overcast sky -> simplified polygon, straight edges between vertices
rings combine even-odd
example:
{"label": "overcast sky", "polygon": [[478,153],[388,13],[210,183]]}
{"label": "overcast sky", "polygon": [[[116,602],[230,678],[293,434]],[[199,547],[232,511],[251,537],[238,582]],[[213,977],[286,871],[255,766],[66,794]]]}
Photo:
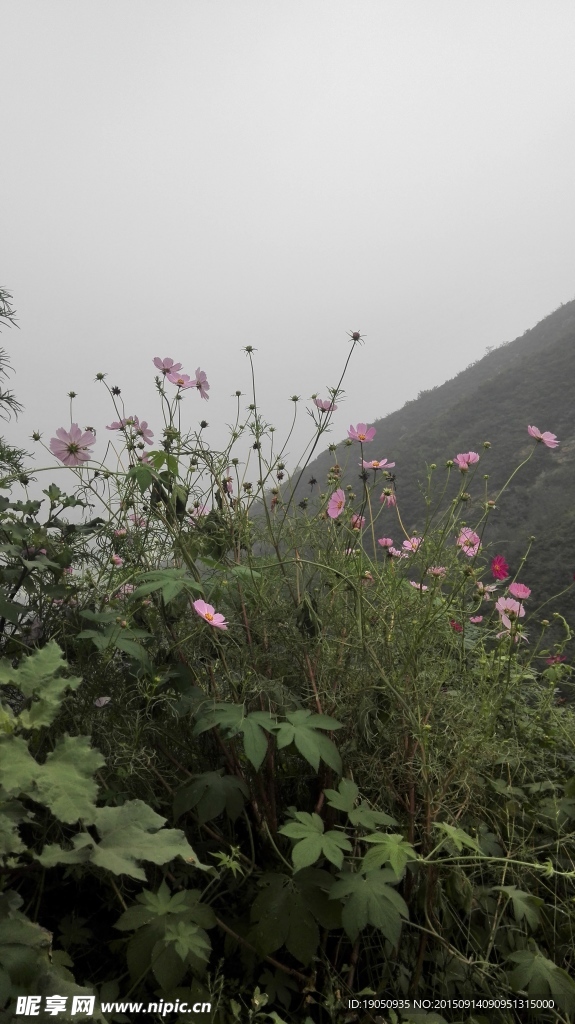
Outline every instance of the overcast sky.
{"label": "overcast sky", "polygon": [[[249,366],[242,347],[255,346],[260,405],[281,436],[292,418],[291,394],[328,396],[350,348],[346,331],[362,330],[366,346],[356,349],[331,439],[342,440],[350,424],[380,418],[484,356],[486,348],[511,340],[575,295],[575,60],[575,4],[570,0],[196,0],[1,0],[0,284],[12,291],[21,329],[4,330],[1,339],[16,372],[10,383],[26,412],[0,432],[33,451],[32,430],[39,429],[46,441],[70,421],[67,391],[77,391],[73,419],[97,429],[100,455],[115,413],[95,373],[121,387],[126,412],[148,420],[158,439],[163,423],[154,381],[153,356],[178,359],[191,376],[200,365],[212,386],[208,403],[192,390],[184,396],[184,424],[192,428],[205,417],[214,445],[221,446],[234,415],[236,388],[249,395]],[[295,467],[311,425],[303,402],[287,465]],[[392,457],[383,440],[374,457]],[[55,462],[40,451],[39,466]]]}

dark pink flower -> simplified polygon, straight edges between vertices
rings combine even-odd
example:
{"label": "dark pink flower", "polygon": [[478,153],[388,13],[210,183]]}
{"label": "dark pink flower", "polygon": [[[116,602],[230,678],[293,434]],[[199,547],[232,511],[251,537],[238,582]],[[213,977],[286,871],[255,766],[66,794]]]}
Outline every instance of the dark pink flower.
{"label": "dark pink flower", "polygon": [[171,373],[176,373],[182,369],[182,363],[176,363],[170,358],[160,359],[159,357],[155,357],[153,361],[155,366],[166,376]]}
{"label": "dark pink flower", "polygon": [[314,398],[314,402],[317,408],[322,412],[333,412],[337,410],[337,406],[329,400],[322,400],[318,398]]}
{"label": "dark pink flower", "polygon": [[372,441],[376,432],[374,427],[369,427],[364,423],[358,423],[356,427],[350,426],[348,433],[348,438],[364,443],[365,442]]}
{"label": "dark pink flower", "polygon": [[472,557],[476,555],[481,543],[480,538],[474,531],[467,527],[464,527],[461,531],[457,540],[457,545],[461,547],[464,552],[468,557]]}
{"label": "dark pink flower", "polygon": [[415,536],[410,538],[403,541],[402,547],[406,552],[410,553],[415,553],[418,549],[422,542],[423,538],[420,538]]}
{"label": "dark pink flower", "polygon": [[397,505],[397,500],[395,494],[390,490],[385,490],[380,496],[380,502],[384,504],[388,507]]}
{"label": "dark pink flower", "polygon": [[454,631],[460,633],[464,630],[463,629],[462,625],[455,620],[450,620],[450,625]]}
{"label": "dark pink flower", "polygon": [[352,529],[356,530],[360,530],[365,524],[365,517],[361,516],[357,514],[353,514],[351,518],[351,525]]}
{"label": "dark pink flower", "polygon": [[479,460],[479,455],[474,452],[470,452],[466,453],[462,453],[457,455],[454,460],[454,464],[463,472],[467,472],[471,464],[476,464]]}
{"label": "dark pink flower", "polygon": [[445,567],[439,566],[430,566],[427,571],[428,575],[441,578],[445,576],[447,571]]}
{"label": "dark pink flower", "polygon": [[525,600],[531,595],[531,589],[520,583],[514,582],[508,586],[508,591],[511,596],[519,600]]}
{"label": "dark pink flower", "polygon": [[525,610],[520,602],[513,599],[501,596],[496,603],[495,607],[499,614],[503,625],[509,630],[511,627],[511,621],[525,616]]}
{"label": "dark pink flower", "polygon": [[367,461],[363,460],[361,463],[364,469],[380,470],[387,469],[385,470],[395,467],[395,463],[391,463],[386,459],[382,460],[377,460]]}
{"label": "dark pink flower", "polygon": [[381,538],[379,539],[378,540],[378,544],[382,547],[386,548],[390,548],[393,547],[393,540],[390,538]]}
{"label": "dark pink flower", "polygon": [[120,567],[124,564],[124,560],[118,555],[114,553],[111,557],[112,564],[113,563],[116,567]]}
{"label": "dark pink flower", "polygon": [[546,659],[546,664],[551,665],[557,664],[566,661],[566,655],[560,654],[555,654]]}
{"label": "dark pink flower", "polygon": [[540,432],[535,426],[528,426],[528,433],[539,442],[550,448],[554,448],[558,446],[559,442],[556,437],[556,435],[548,431],[544,432]]}
{"label": "dark pink flower", "polygon": [[200,616],[212,626],[224,630],[228,628],[224,616],[220,613],[216,613],[213,607],[200,599],[194,602],[193,601],[193,606],[198,615]]}
{"label": "dark pink flower", "polygon": [[56,430],[57,437],[50,440],[50,449],[54,456],[68,466],[72,467],[77,466],[90,459],[92,453],[88,446],[95,442],[95,435],[90,431],[82,432],[77,423],[73,423],[69,431],[60,428]]}
{"label": "dark pink flower", "polygon": [[147,521],[145,518],[138,516],[134,513],[131,513],[128,518],[133,522],[136,527],[142,528],[147,525]]}
{"label": "dark pink flower", "polygon": [[168,380],[182,389],[190,388],[197,385],[188,374],[171,373],[171,372],[166,375]]}
{"label": "dark pink flower", "polygon": [[328,506],[327,513],[330,518],[335,519],[342,513],[346,500],[346,496],[343,489],[338,489],[331,495]]}
{"label": "dark pink flower", "polygon": [[491,573],[494,579],[503,580],[509,575],[509,567],[503,555],[495,555],[491,562]]}
{"label": "dark pink flower", "polygon": [[469,621],[474,624],[478,624],[482,622],[483,620],[483,616],[481,615],[477,615],[469,618]]}
{"label": "dark pink flower", "polygon": [[209,400],[209,397],[206,391],[210,390],[210,386],[208,382],[206,373],[198,367],[195,372],[196,376],[191,386],[195,386],[199,391],[202,399]]}

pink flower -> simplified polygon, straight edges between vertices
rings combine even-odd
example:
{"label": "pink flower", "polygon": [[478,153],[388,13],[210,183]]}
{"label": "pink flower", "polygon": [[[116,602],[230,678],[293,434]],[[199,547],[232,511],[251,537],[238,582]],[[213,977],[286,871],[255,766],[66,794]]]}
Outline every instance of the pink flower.
{"label": "pink flower", "polygon": [[68,466],[77,466],[90,459],[92,453],[87,446],[95,442],[95,435],[90,431],[82,432],[77,423],[73,423],[69,432],[60,427],[56,432],[57,437],[50,440],[50,449],[54,456]]}
{"label": "pink flower", "polygon": [[413,553],[417,551],[422,542],[423,538],[419,538],[414,536],[409,539],[404,540],[402,546],[404,551]]}
{"label": "pink flower", "polygon": [[378,540],[378,544],[382,547],[386,548],[390,548],[393,547],[393,540],[390,538],[381,538],[379,539]]}
{"label": "pink flower", "polygon": [[206,391],[210,390],[210,386],[208,382],[206,373],[198,367],[195,372],[196,376],[191,386],[195,386],[199,391],[202,399],[209,400],[209,397]]}
{"label": "pink flower", "polygon": [[409,581],[411,586],[412,586],[423,592],[428,590],[427,586],[422,584],[415,581]]}
{"label": "pink flower", "polygon": [[148,444],[152,444],[153,433],[148,426],[147,421],[139,421],[138,417],[134,416],[133,418],[136,434],[142,437],[143,441]]}
{"label": "pink flower", "polygon": [[365,524],[365,517],[361,516],[357,514],[353,514],[351,518],[351,525],[352,529],[356,530],[360,530]]}
{"label": "pink flower", "polygon": [[382,460],[377,460],[367,461],[363,460],[361,463],[364,469],[381,470],[385,469],[389,469],[395,467],[395,463],[391,463],[386,459]]}
{"label": "pink flower", "polygon": [[209,513],[209,508],[206,504],[199,506],[193,506],[191,510],[189,510],[189,515],[192,520],[205,516]]}
{"label": "pink flower", "polygon": [[388,550],[389,555],[396,558],[408,558],[408,552],[403,552],[399,550],[394,547],[390,547]]}
{"label": "pink flower", "polygon": [[566,661],[566,655],[562,654],[555,654],[546,659],[546,664],[551,665],[557,664]]}
{"label": "pink flower", "polygon": [[128,418],[124,418],[119,421],[115,421],[110,425],[105,428],[111,430],[119,430],[123,428],[128,422]]}
{"label": "pink flower", "polygon": [[474,624],[478,624],[482,622],[483,620],[483,616],[481,615],[476,615],[478,616],[473,616],[469,618],[469,621]]}
{"label": "pink flower", "polygon": [[129,583],[124,583],[116,592],[115,596],[118,598],[122,598],[133,592],[136,589],[134,584]]}
{"label": "pink flower", "polygon": [[542,442],[546,446],[550,448],[554,448],[558,446],[559,442],[556,437],[556,435],[548,431],[542,433],[535,426],[528,426],[528,431],[529,435],[535,438],[538,442]]}
{"label": "pink flower", "polygon": [[392,506],[396,506],[397,502],[396,496],[391,490],[385,491],[380,495],[380,502],[384,504],[388,507]]}
{"label": "pink flower", "polygon": [[345,551],[346,556],[355,555],[361,554],[360,553],[360,549],[356,548],[347,548]]}
{"label": "pink flower", "polygon": [[509,574],[509,567],[503,555],[496,555],[491,562],[491,573],[493,578],[501,580],[506,578]]}
{"label": "pink flower", "polygon": [[332,402],[328,400],[322,400],[314,397],[314,402],[317,408],[322,412],[333,412],[337,410],[337,406]]}
{"label": "pink flower", "polygon": [[119,556],[119,555],[115,554],[111,556],[111,560],[114,565],[118,567],[121,567],[124,563],[123,559]]}
{"label": "pink flower", "polygon": [[186,389],[191,387],[196,386],[196,382],[190,378],[190,376],[186,374],[172,373],[171,372],[166,375],[168,380],[182,389]]}
{"label": "pink flower", "polygon": [[464,552],[468,557],[472,557],[476,555],[481,543],[480,538],[474,531],[467,527],[464,527],[461,531],[456,543],[461,547]]}
{"label": "pink flower", "polygon": [[127,529],[125,528],[121,528],[113,531],[115,537],[123,537],[127,535]]}
{"label": "pink flower", "polygon": [[495,607],[501,617],[501,621],[507,629],[511,629],[511,621],[525,616],[525,610],[520,602],[510,598],[500,597],[496,603]]}
{"label": "pink flower", "polygon": [[432,576],[441,578],[445,576],[447,571],[445,567],[439,566],[433,566],[428,568],[427,573]]}
{"label": "pink flower", "polygon": [[497,589],[497,584],[487,585],[480,581],[475,584],[480,595],[486,600],[491,600],[491,593]]}
{"label": "pink flower", "polygon": [[151,464],[152,460],[150,458],[149,454],[150,453],[144,452],[140,455],[138,455],[138,461],[142,463],[147,465]]}
{"label": "pink flower", "polygon": [[519,600],[524,600],[528,598],[531,593],[531,589],[524,585],[516,582],[513,583],[508,586],[508,591],[511,596]]}
{"label": "pink flower", "polygon": [[358,423],[355,429],[351,424],[348,433],[348,438],[362,442],[372,441],[376,432],[374,427],[369,427],[369,429],[365,423]]}
{"label": "pink flower", "polygon": [[454,464],[463,472],[467,472],[470,465],[477,463],[479,460],[479,455],[474,452],[470,452],[466,453],[462,453],[457,455],[454,460]]}
{"label": "pink flower", "polygon": [[182,363],[176,363],[170,358],[160,359],[159,357],[155,357],[153,361],[155,366],[166,376],[171,373],[176,373],[182,369]]}
{"label": "pink flower", "polygon": [[331,495],[328,506],[327,513],[330,518],[335,519],[342,513],[346,500],[346,496],[343,489],[338,489]]}
{"label": "pink flower", "polygon": [[198,615],[205,619],[211,626],[221,629],[228,629],[224,615],[215,612],[213,607],[200,599],[194,602],[193,601],[193,606]]}
{"label": "pink flower", "polygon": [[464,630],[463,629],[462,625],[455,620],[450,620],[450,625],[454,631],[460,633]]}

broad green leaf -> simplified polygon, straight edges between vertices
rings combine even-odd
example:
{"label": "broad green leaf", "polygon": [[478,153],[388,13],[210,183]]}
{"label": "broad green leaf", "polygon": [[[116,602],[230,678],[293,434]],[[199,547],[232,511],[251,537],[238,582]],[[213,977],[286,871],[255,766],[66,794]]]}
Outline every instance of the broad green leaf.
{"label": "broad green leaf", "polygon": [[35,698],[31,708],[22,712],[18,718],[23,728],[34,729],[51,724],[59,709],[63,695],[67,689],[77,689],[82,680],[79,676],[64,678],[56,674],[67,667],[62,651],[54,641],[50,641],[45,647],[37,650],[31,655],[23,658],[16,670],[7,659],[0,660],[0,685],[10,684],[18,688],[26,698]]}
{"label": "broad green leaf", "polygon": [[93,823],[97,813],[95,805],[98,787],[91,777],[105,763],[105,759],[100,752],[91,747],[89,738],[84,736],[71,737],[66,735],[57,740],[54,751],[47,755],[45,763],[40,766],[35,781],[39,801],[45,804],[60,821],[71,824],[81,819],[88,824]]}
{"label": "broad green leaf", "polygon": [[249,795],[247,784],[235,776],[223,774],[223,770],[215,772],[207,772],[195,777],[193,782],[189,783],[177,792],[174,799],[174,815],[176,819],[187,811],[195,809],[201,824],[216,818],[225,810],[232,822],[239,816]]}
{"label": "broad green leaf", "polygon": [[203,868],[181,830],[164,829],[165,820],[141,800],[130,800],[120,807],[105,807],[96,809],[95,824],[101,840],[97,845],[92,842],[91,862],[116,874],[125,874],[145,881],[145,873],[137,861],[148,861],[160,865],[179,857],[196,867]]}
{"label": "broad green leaf", "polygon": [[22,615],[29,610],[27,606],[19,604],[20,603],[7,600],[4,594],[0,593],[0,616],[5,619],[10,623],[17,624]]}
{"label": "broad green leaf", "polygon": [[168,924],[165,933],[165,941],[172,945],[179,957],[184,961],[191,952],[200,959],[208,961],[211,951],[211,944],[205,932],[194,923],[179,920]]}
{"label": "broad green leaf", "polygon": [[533,931],[540,924],[540,917],[539,908],[544,905],[544,900],[519,889],[514,885],[508,886],[494,886],[492,890],[504,892],[512,902],[516,921],[526,920]]}
{"label": "broad green leaf", "polygon": [[245,754],[256,770],[260,768],[268,750],[268,742],[264,729],[270,733],[275,727],[276,719],[268,713],[262,712],[252,712],[246,715],[243,704],[217,703],[198,716],[192,735],[199,735],[215,726],[225,729],[230,737],[241,733],[243,737]]}
{"label": "broad green leaf", "polygon": [[362,872],[369,872],[388,863],[397,876],[401,877],[408,861],[417,859],[417,854],[412,845],[400,834],[378,834],[364,837],[362,841],[376,845],[365,854],[362,864]]}
{"label": "broad green leaf", "polygon": [[568,1014],[575,1012],[575,981],[562,969],[539,953],[528,950],[523,950],[510,954],[507,958],[518,965],[510,972],[509,979],[512,990],[516,992],[527,991],[530,997],[536,998],[552,996],[561,1010]]}
{"label": "broad green leaf", "polygon": [[403,899],[391,886],[398,881],[394,871],[385,869],[368,872],[364,875],[354,874],[340,874],[340,880],[334,883],[329,895],[329,899],[341,899],[345,900],[342,916],[342,923],[350,939],[353,943],[361,931],[369,925],[378,929],[395,946],[399,940],[402,920],[409,917],[408,909]]}
{"label": "broad green leaf", "polygon": [[251,919],[254,925],[247,938],[264,954],[272,953],[283,946],[302,964],[309,965],[319,945],[320,935],[316,917],[305,892],[300,889],[296,878],[291,878],[279,873],[271,873],[263,876],[260,882],[261,889],[251,908]]}
{"label": "broad green leaf", "polygon": [[435,822],[434,827],[439,830],[444,832],[446,836],[455,846],[460,853],[464,847],[471,849],[480,854],[482,853],[481,849],[477,841],[471,837],[463,830],[443,822]]}
{"label": "broad green leaf", "polygon": [[17,830],[17,825],[33,817],[30,813],[26,811],[22,804],[16,800],[9,801],[0,803],[0,857],[7,854],[19,853],[26,849],[25,845],[22,841]]}
{"label": "broad green leaf", "polygon": [[309,710],[300,710],[287,714],[287,721],[276,726],[277,742],[280,749],[294,743],[296,748],[317,773],[319,769],[320,758],[326,763],[337,773],[341,775],[342,767],[341,758],[335,744],[319,730],[332,730],[341,728],[341,724],[329,716],[312,714]]}
{"label": "broad green leaf", "polygon": [[144,648],[135,641],[121,635],[115,642],[114,646],[118,649],[128,654],[139,662],[143,667],[150,667],[152,663],[148,654]]}
{"label": "broad green leaf", "polygon": [[337,809],[348,813],[353,810],[356,801],[359,795],[359,787],[351,780],[346,778],[342,778],[339,783],[337,791],[332,789],[325,789],[324,792],[329,805]]}
{"label": "broad green leaf", "polygon": [[41,768],[29,752],[27,743],[22,737],[10,736],[0,737],[0,773],[3,789],[8,796],[17,796],[21,793],[28,792],[32,787],[37,775]]}
{"label": "broad green leaf", "polygon": [[363,802],[357,807],[349,812],[349,817],[350,823],[356,827],[360,827],[373,830],[382,826],[395,826],[398,824],[397,820],[384,812],[375,810],[369,807],[367,803]]}
{"label": "broad green leaf", "polygon": [[305,812],[296,812],[297,821],[291,822],[279,829],[280,833],[298,841],[292,851],[292,858],[295,872],[312,865],[323,856],[340,869],[343,863],[344,852],[352,852],[352,846],[344,834],[334,831],[324,832],[323,820],[318,815]]}

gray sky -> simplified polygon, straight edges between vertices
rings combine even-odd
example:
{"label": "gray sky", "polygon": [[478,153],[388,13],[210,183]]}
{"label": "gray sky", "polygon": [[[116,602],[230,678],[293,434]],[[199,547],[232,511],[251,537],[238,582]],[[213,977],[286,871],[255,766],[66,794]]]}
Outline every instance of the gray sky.
{"label": "gray sky", "polygon": [[[283,437],[292,416],[291,394],[327,396],[350,349],[346,332],[361,328],[367,344],[356,350],[331,440],[343,439],[350,424],[382,417],[534,324],[575,294],[574,202],[575,4],[568,0],[205,0],[2,0],[0,219],[0,283],[13,293],[21,330],[5,330],[0,339],[16,372],[9,383],[26,410],[17,422],[0,429],[7,439],[33,451],[32,430],[40,429],[46,444],[59,426],[70,426],[68,390],[77,391],[73,419],[98,429],[98,454],[111,434],[103,428],[116,417],[96,373],[122,388],[126,411],[148,420],[157,438],[163,426],[152,358],[170,356],[192,375],[198,365],[208,373],[211,401],[186,393],[184,423],[193,428],[205,416],[214,445],[222,445],[234,415],[233,391],[249,392],[249,366],[242,347],[254,344],[261,409]],[[302,404],[287,466],[294,467],[312,426]],[[373,457],[393,457],[382,441]],[[40,449],[38,465],[53,463]]]}

